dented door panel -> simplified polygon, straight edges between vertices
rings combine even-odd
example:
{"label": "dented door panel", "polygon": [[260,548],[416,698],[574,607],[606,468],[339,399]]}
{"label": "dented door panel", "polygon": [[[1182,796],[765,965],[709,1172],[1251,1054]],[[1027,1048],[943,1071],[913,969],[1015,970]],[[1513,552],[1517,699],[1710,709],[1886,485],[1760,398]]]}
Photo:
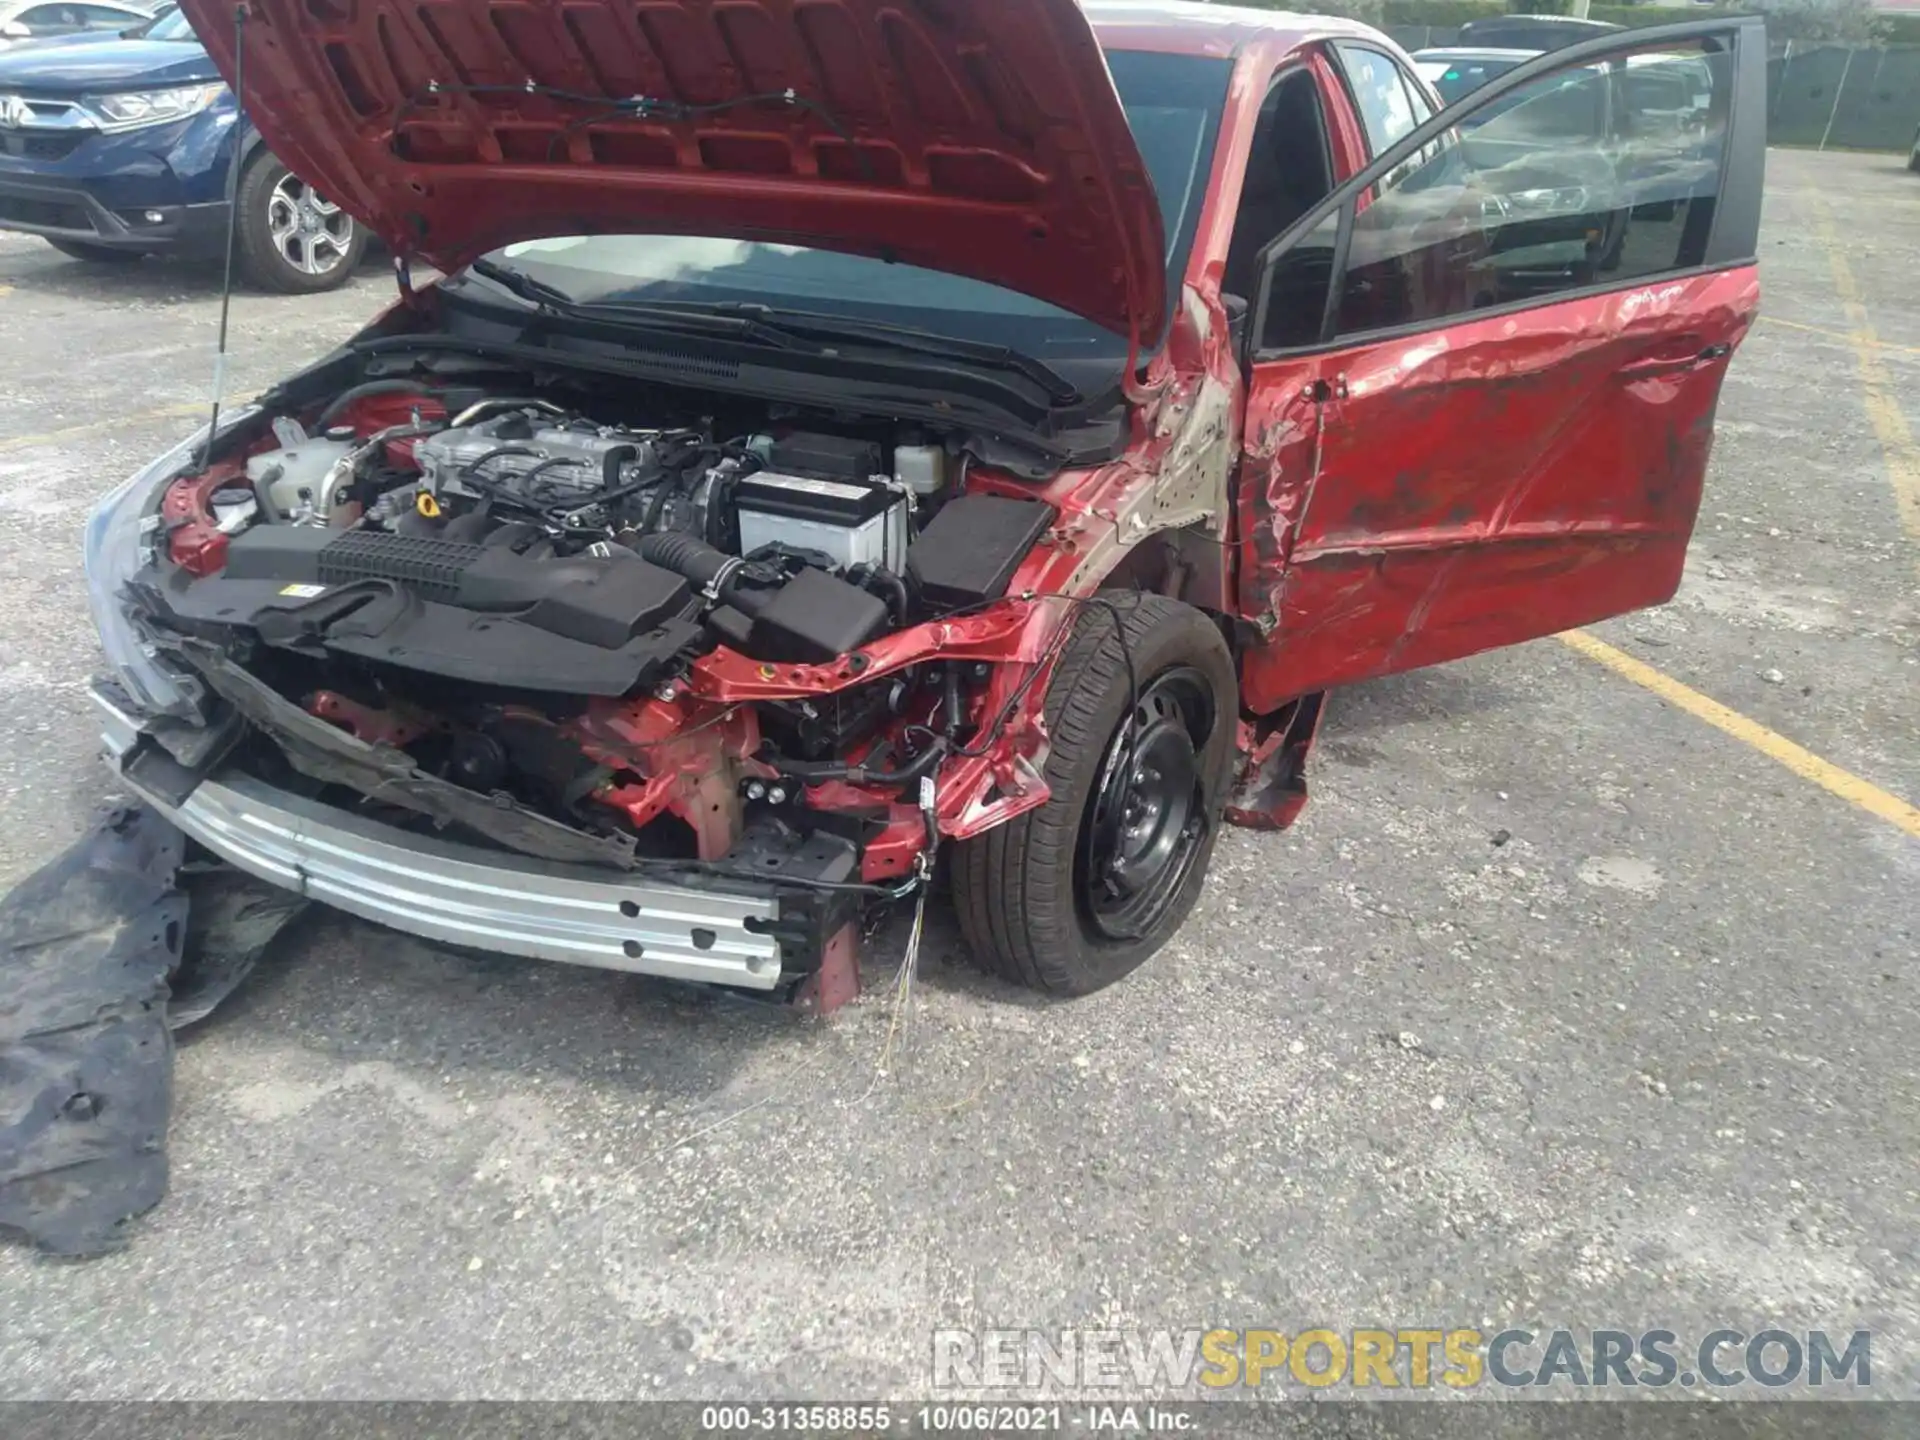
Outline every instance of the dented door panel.
{"label": "dented door panel", "polygon": [[[1730,357],[1758,313],[1757,229],[1764,168],[1765,38],[1761,21],[1748,17],[1659,27],[1576,46],[1526,64],[1380,154],[1272,248],[1252,334],[1282,337],[1251,365],[1237,516],[1238,599],[1259,640],[1243,654],[1243,701],[1256,714],[1329,687],[1473,654],[1668,600],[1678,587],[1701,497],[1718,395]],[[1717,88],[1681,146],[1604,107],[1590,141],[1529,119],[1499,122],[1510,151],[1491,167],[1460,140],[1475,113],[1533,86],[1506,115],[1526,118],[1531,99],[1558,96],[1565,75],[1585,88],[1641,52],[1714,57]],[[1299,281],[1330,265],[1332,279],[1318,345],[1290,338],[1314,292]],[[1394,209],[1361,205],[1392,187]],[[1436,268],[1464,291],[1429,285]]]}
{"label": "dented door panel", "polygon": [[1758,271],[1748,265],[1260,367],[1247,422],[1249,473],[1264,476],[1264,491],[1242,495],[1243,604],[1270,640],[1248,655],[1243,689],[1249,708],[1264,712],[1302,693],[1467,655],[1669,599],[1678,586],[1709,452],[1716,401],[1729,356],[1758,312]]}

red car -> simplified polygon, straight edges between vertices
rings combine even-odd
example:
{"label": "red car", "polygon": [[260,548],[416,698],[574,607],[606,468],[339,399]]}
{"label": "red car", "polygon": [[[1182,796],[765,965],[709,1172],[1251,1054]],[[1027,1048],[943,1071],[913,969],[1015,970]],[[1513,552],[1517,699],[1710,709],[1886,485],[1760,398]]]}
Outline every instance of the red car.
{"label": "red car", "polygon": [[[830,1007],[850,993],[863,918],[925,885],[942,853],[969,945],[988,970],[1056,995],[1095,991],[1149,958],[1195,904],[1221,823],[1283,827],[1304,804],[1303,766],[1330,688],[1529,639],[1669,598],[1682,572],[1728,357],[1756,315],[1766,45],[1757,20],[1721,19],[1611,35],[1529,62],[1442,115],[1398,48],[1356,23],[1199,5],[1088,5],[1062,0],[521,0],[479,8],[390,0],[252,0],[241,19],[212,0],[183,6],[277,155],[383,238],[399,259],[400,299],[355,338],[127,482],[89,525],[88,574],[111,674],[98,691],[122,781],[231,863],[359,915],[446,943],[689,979]],[[1695,125],[1636,124],[1627,57],[1680,57],[1711,79]],[[447,278],[413,286],[414,259]]]}

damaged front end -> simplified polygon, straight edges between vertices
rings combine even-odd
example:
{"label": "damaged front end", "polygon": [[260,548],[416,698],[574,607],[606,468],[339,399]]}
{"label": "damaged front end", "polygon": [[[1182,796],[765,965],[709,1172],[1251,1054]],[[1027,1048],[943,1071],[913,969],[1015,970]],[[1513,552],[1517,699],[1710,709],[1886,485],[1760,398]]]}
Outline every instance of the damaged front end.
{"label": "damaged front end", "polygon": [[89,527],[89,574],[104,645],[117,673],[96,690],[110,756],[126,785],[223,860],[293,892],[442,943],[683,979],[829,1008],[853,993],[854,939],[871,911],[923,885],[940,838],[973,835],[1046,800],[1037,696],[1069,607],[1042,603],[1075,561],[1047,542],[1055,510],[981,464],[970,436],[870,420],[817,429],[812,416],[744,403],[633,417],[635,391],[574,375],[504,373],[478,384],[426,344],[396,349],[377,340],[274,394],[199,452],[184,447],[112,497]]}

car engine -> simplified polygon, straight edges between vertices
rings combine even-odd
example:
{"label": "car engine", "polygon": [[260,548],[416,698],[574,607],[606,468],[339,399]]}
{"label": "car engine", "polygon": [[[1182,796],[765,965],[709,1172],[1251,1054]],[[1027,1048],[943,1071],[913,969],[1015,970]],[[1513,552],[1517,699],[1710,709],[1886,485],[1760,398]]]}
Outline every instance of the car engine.
{"label": "car engine", "polygon": [[739,468],[738,460],[706,453],[698,435],[685,432],[636,431],[600,426],[584,419],[530,407],[507,409],[475,423],[451,426],[422,439],[412,451],[422,477],[413,494],[390,492],[389,510],[423,492],[433,497],[436,508],[450,508],[455,500],[484,501],[531,515],[549,516],[573,532],[630,519],[632,528],[685,530],[705,536],[708,503],[715,487]]}
{"label": "car engine", "polygon": [[700,650],[721,643],[764,663],[827,663],[917,619],[994,597],[1052,513],[1037,503],[972,497],[948,520],[995,505],[1019,511],[1017,526],[998,525],[978,586],[933,583],[922,598],[910,580],[919,558],[937,549],[950,564],[952,545],[920,546],[918,532],[948,507],[948,450],[914,432],[887,437],[771,427],[718,441],[710,425],[649,428],[609,425],[541,398],[485,397],[453,413],[424,396],[383,397],[382,422],[302,425],[284,415],[244,463],[245,488],[228,481],[199,496],[216,536],[190,524],[175,531],[165,602],[179,619],[206,624],[246,615],[261,641],[286,651],[329,654],[523,692],[614,697],[655,683]]}

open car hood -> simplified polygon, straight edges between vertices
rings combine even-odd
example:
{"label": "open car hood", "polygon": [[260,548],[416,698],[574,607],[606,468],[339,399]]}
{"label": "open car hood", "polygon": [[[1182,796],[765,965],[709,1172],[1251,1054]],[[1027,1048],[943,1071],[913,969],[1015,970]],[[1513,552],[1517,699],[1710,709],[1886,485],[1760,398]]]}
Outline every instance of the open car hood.
{"label": "open car hood", "polygon": [[[244,107],[275,153],[402,253],[450,269],[514,240],[602,232],[699,234],[776,241],[887,258],[1000,284],[1151,342],[1164,326],[1165,251],[1159,207],[1093,31],[1074,0],[246,0]],[[195,30],[230,83],[235,79],[235,11],[221,0],[182,0]]]}

